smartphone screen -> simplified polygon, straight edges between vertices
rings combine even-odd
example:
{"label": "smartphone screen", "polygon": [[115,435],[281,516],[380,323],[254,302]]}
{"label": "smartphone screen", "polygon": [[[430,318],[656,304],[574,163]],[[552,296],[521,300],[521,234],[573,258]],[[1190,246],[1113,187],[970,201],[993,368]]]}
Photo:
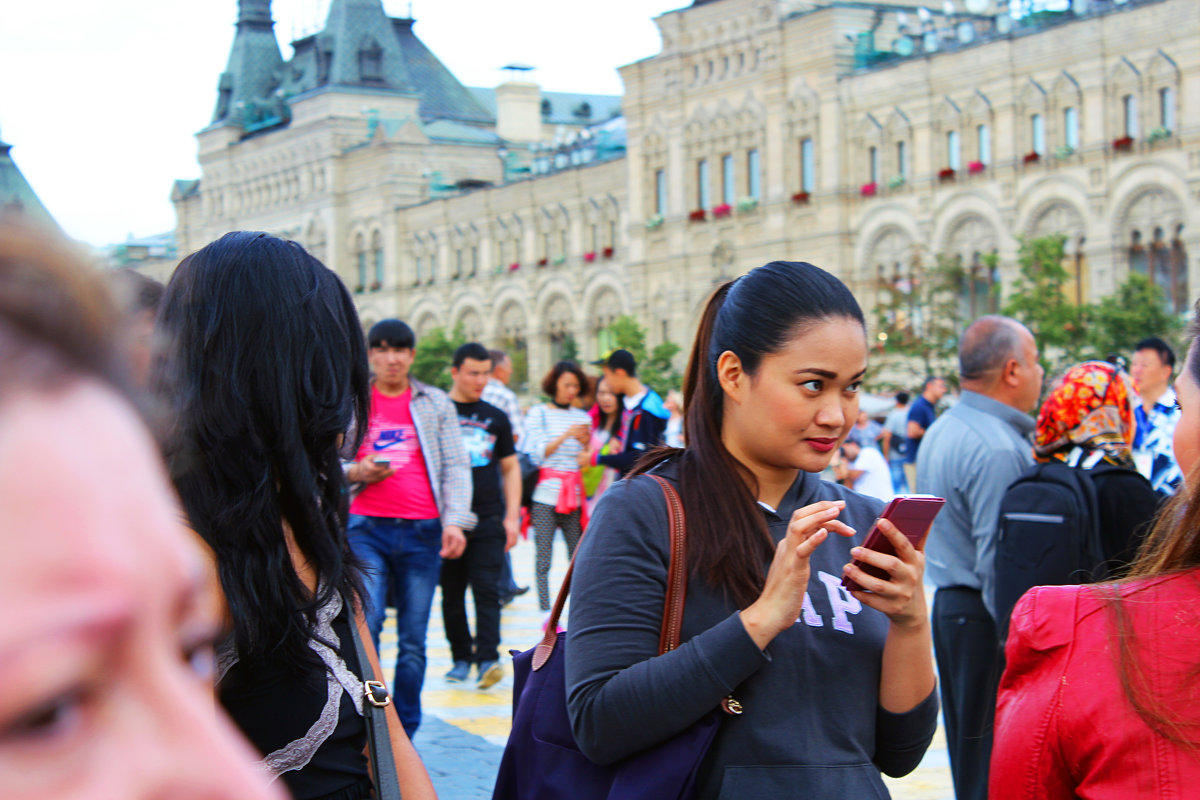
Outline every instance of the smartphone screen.
{"label": "smartphone screen", "polygon": [[[920,547],[927,535],[934,519],[945,503],[945,499],[929,495],[898,495],[886,506],[880,515],[880,519],[889,519],[916,547]],[[872,526],[862,546],[868,549],[895,556],[895,548],[876,525]],[[877,567],[856,560],[852,562],[866,573],[885,580],[889,579],[888,573]],[[858,584],[848,577],[843,577],[842,585],[849,589],[862,589]]]}

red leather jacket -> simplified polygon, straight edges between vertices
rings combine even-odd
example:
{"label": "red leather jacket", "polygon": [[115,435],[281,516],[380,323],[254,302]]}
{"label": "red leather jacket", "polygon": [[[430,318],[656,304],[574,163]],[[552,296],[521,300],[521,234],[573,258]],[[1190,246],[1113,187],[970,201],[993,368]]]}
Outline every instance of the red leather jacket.
{"label": "red leather jacket", "polygon": [[[1037,587],[1022,597],[1013,612],[1006,652],[1008,665],[1000,684],[990,776],[990,796],[995,800],[1075,798],[1200,798],[1200,750],[1183,747],[1157,734],[1136,714],[1119,682],[1116,627],[1102,588],[1091,586]],[[1148,687],[1167,712],[1181,715],[1192,728],[1185,733],[1195,738],[1200,732],[1200,686],[1195,671],[1200,662],[1200,569],[1120,585],[1135,641],[1132,651]]]}

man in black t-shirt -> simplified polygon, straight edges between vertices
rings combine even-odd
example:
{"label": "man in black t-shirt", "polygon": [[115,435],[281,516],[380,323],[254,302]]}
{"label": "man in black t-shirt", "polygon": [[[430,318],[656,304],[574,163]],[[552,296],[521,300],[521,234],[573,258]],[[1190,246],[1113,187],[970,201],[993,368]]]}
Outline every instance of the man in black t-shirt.
{"label": "man in black t-shirt", "polygon": [[[462,558],[442,560],[443,624],[451,647],[453,666],[445,676],[451,682],[467,681],[473,664],[477,666],[476,686],[482,689],[494,685],[504,674],[498,660],[501,601],[499,587],[506,551],[516,544],[519,525],[521,476],[509,420],[504,412],[480,399],[492,368],[488,351],[479,343],[468,343],[455,350],[451,371],[454,383],[449,395],[456,407],[462,436],[471,463],[473,486],[472,512],[479,518],[476,528],[466,531],[467,547]],[[476,612],[476,633],[473,640],[465,610],[465,590],[470,584]]]}

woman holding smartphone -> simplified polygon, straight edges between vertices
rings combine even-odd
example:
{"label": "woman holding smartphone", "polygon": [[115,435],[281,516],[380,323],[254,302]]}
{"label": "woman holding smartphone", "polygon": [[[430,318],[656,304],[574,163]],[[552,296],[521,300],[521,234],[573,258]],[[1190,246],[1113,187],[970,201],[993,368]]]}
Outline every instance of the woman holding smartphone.
{"label": "woman holding smartphone", "polygon": [[1036,587],[1025,594],[1013,609],[1006,647],[1007,668],[1000,684],[990,776],[991,797],[1048,800],[1073,798],[1192,797],[1200,783],[1200,706],[1195,702],[1200,685],[1200,519],[1200,356],[1196,345],[1200,327],[1193,316],[1188,357],[1174,385],[1181,412],[1174,434],[1174,453],[1186,481],[1162,512],[1124,580],[1107,584]]}
{"label": "woman holding smartphone", "polygon": [[[893,557],[858,546],[883,504],[819,478],[856,419],[859,387],[866,369],[867,345],[863,313],[847,288],[833,276],[807,263],[773,262],[719,288],[707,305],[693,347],[685,382],[686,449],[660,450],[642,462],[631,478],[610,488],[596,511],[575,566],[566,670],[568,703],[576,740],[585,754],[601,764],[617,761],[676,735],[732,696],[743,713],[725,716],[697,777],[698,798],[810,798],[887,797],[880,772],[899,777],[917,766],[935,730],[937,710],[930,629],[922,585],[923,555],[889,522],[879,526],[896,551]],[[680,648],[657,655],[668,562],[668,518],[662,491],[647,470],[677,485],[686,515],[689,577]],[[878,568],[888,577],[878,578],[851,564],[855,559]],[[869,591],[842,588],[846,575]]]}
{"label": "woman holding smartphone", "polygon": [[591,438],[591,419],[586,412],[575,406],[575,401],[590,385],[580,366],[571,361],[559,361],[542,380],[542,391],[551,401],[531,408],[525,417],[525,434],[519,445],[541,470],[533,493],[531,513],[536,543],[536,575],[539,604],[542,611],[550,610],[549,574],[555,530],[562,530],[569,556],[573,556],[583,531],[586,497],[578,458]]}

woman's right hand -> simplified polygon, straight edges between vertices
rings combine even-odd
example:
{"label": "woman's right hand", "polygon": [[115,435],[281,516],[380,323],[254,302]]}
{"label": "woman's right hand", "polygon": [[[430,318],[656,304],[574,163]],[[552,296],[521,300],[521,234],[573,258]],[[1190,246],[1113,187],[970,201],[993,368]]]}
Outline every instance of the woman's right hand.
{"label": "woman's right hand", "polygon": [[830,531],[846,536],[853,536],[856,530],[836,519],[845,506],[845,501],[821,501],[796,510],[793,514],[786,533],[778,545],[760,598],[740,613],[744,627],[759,648],[764,649],[777,635],[791,626],[800,616],[809,580],[809,558],[814,551],[827,537]]}

